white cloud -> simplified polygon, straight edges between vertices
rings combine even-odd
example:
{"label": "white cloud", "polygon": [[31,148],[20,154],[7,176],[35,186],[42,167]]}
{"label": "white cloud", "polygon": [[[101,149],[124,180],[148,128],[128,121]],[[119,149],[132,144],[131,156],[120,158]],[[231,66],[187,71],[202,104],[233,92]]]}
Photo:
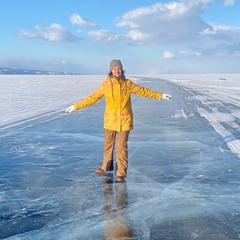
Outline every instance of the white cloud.
{"label": "white cloud", "polygon": [[179,51],[177,55],[176,53],[176,57],[180,57],[178,58],[182,57],[180,58],[185,57],[200,56],[202,55],[201,52],[189,50],[182,50],[184,51]]}
{"label": "white cloud", "polygon": [[91,27],[95,27],[96,25],[95,23],[90,20],[87,19],[77,14],[73,14],[72,16],[71,14],[70,20],[72,24],[77,25]]}
{"label": "white cloud", "polygon": [[72,34],[65,28],[59,24],[54,23],[49,26],[45,27],[38,25],[35,26],[35,32],[25,31],[27,30],[22,30],[17,34],[20,36],[25,38],[36,39],[41,39],[46,40],[52,42],[72,42],[80,40],[77,36],[75,36]]}
{"label": "white cloud", "polygon": [[234,6],[235,4],[235,0],[225,0],[225,3],[224,1],[225,6]]}
{"label": "white cloud", "polygon": [[157,3],[151,6],[138,8],[134,10],[128,12],[123,15],[119,20],[117,26],[122,27],[130,30],[126,36],[130,38],[134,41],[140,41],[146,44],[151,43],[160,45],[165,44],[174,44],[183,42],[188,41],[194,39],[200,34],[198,33],[203,31],[207,28],[212,28],[207,23],[203,22],[201,18],[201,14],[204,8],[210,1],[210,0],[195,1],[191,0],[178,2],[172,2],[165,4],[161,3]]}
{"label": "white cloud", "polygon": [[239,52],[240,46],[240,27],[236,27],[224,25],[220,25],[212,24],[212,28],[211,29],[207,29],[201,33],[203,37],[202,44],[202,48],[205,54],[213,54],[216,56],[223,56],[222,53],[227,53],[228,56],[233,56],[237,57]]}
{"label": "white cloud", "polygon": [[173,53],[169,51],[165,51],[163,54],[163,58],[168,59],[175,57],[174,56],[174,54]]}
{"label": "white cloud", "polygon": [[178,58],[191,57],[201,56],[202,54],[201,52],[190,50],[182,50],[180,51],[176,52],[178,53],[174,53],[171,51],[165,51],[163,54],[163,58],[166,59]]}
{"label": "white cloud", "polygon": [[88,34],[91,39],[96,40],[113,41],[119,40],[120,36],[115,34],[112,32],[108,30],[101,29],[99,30],[93,31],[89,31]]}
{"label": "white cloud", "polygon": [[131,40],[141,41],[145,41],[149,38],[149,34],[145,33],[142,33],[141,31],[133,29],[132,31],[131,29],[127,35],[126,34],[127,38],[133,39]]}
{"label": "white cloud", "polygon": [[[212,25],[211,29],[206,29],[200,34],[205,35],[219,35],[223,34],[228,35],[226,34],[231,34],[232,37],[232,34],[236,34],[236,36],[240,36],[240,31],[240,27],[235,27],[226,25],[222,25],[212,24]],[[240,37],[238,38],[240,41]]]}

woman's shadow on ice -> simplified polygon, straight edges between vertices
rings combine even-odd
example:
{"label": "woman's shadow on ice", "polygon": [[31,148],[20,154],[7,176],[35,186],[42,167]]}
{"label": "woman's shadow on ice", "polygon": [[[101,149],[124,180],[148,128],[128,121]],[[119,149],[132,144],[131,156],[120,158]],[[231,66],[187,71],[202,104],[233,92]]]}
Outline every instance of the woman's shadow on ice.
{"label": "woman's shadow on ice", "polygon": [[101,177],[103,181],[104,201],[105,199],[104,206],[104,225],[105,239],[109,240],[114,239],[131,239],[134,235],[127,218],[127,214],[128,198],[127,193],[126,182],[114,183],[113,178],[113,173],[108,173]]}

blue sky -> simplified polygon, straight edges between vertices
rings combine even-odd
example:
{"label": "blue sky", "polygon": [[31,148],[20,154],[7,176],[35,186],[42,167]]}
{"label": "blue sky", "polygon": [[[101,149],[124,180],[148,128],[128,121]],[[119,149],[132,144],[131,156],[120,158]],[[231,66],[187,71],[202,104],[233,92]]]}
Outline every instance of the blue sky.
{"label": "blue sky", "polygon": [[116,58],[121,59],[125,70],[127,74],[210,73],[240,73],[239,67],[240,59],[240,1],[232,0],[181,0],[177,1],[129,0],[116,1],[102,0],[0,0],[0,67],[75,72],[86,74],[107,74],[109,70],[109,61]]}

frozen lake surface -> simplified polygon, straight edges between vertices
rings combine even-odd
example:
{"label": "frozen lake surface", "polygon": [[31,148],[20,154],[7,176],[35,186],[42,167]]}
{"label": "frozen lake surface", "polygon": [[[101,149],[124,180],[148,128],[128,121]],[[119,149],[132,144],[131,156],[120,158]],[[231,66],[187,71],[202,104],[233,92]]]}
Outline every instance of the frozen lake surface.
{"label": "frozen lake surface", "polygon": [[142,76],[127,76],[140,85],[172,95],[172,101],[160,101],[132,96],[135,129],[130,133],[129,146],[129,165],[128,176],[125,183],[115,183],[113,172],[101,176],[95,175],[95,169],[102,163],[103,137],[103,126],[104,99],[89,108],[69,114],[64,113],[66,107],[83,98],[96,89],[106,76],[20,76],[0,75],[0,148],[1,152],[0,169],[0,239],[27,240],[117,239],[153,240],[166,239],[177,240],[182,239],[221,240],[240,239],[240,210],[239,206],[240,192],[240,75],[176,75]]}

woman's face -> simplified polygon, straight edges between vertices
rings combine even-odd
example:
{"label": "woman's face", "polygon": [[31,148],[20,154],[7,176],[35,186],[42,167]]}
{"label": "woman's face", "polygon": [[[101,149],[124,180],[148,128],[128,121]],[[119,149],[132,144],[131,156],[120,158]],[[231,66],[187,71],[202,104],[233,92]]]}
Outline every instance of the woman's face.
{"label": "woman's face", "polygon": [[112,72],[113,76],[118,77],[120,77],[122,74],[122,69],[119,67],[114,67],[112,70]]}

